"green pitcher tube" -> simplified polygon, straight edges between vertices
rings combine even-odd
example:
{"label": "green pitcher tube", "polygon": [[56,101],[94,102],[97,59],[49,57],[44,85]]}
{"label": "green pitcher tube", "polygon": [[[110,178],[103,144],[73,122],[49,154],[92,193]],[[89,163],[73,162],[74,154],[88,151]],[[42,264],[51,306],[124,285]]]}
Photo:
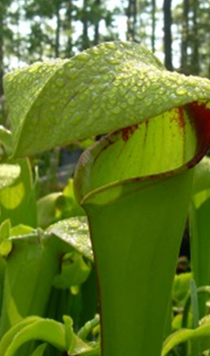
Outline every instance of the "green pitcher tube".
{"label": "green pitcher tube", "polygon": [[182,234],[185,224],[193,172],[189,170],[178,176],[149,182],[146,186],[141,182],[132,182],[122,187],[119,196],[113,201],[105,198],[106,192],[94,196],[93,201],[89,200],[84,204],[88,217],[98,273],[101,304],[102,332],[102,356],[125,356],[129,355],[138,356],[159,356],[161,352],[167,309]]}
{"label": "green pitcher tube", "polygon": [[[88,218],[98,274],[99,294],[101,306],[102,340],[102,356],[159,356],[161,352],[167,313],[173,279],[182,236],[185,226],[189,203],[194,169],[190,169],[198,160],[202,146],[199,138],[189,118],[188,111],[183,108],[176,108],[145,123],[113,133],[104,138],[83,154],[78,165],[75,177],[75,189],[77,198],[86,211]],[[180,126],[180,116],[183,122]],[[165,138],[161,142],[160,137]]]}

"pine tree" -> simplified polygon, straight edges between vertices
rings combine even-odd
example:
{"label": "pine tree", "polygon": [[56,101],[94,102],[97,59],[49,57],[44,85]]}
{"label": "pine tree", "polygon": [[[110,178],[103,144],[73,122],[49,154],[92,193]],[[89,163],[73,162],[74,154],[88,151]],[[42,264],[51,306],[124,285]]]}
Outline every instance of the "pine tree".
{"label": "pine tree", "polygon": [[172,55],[172,33],[171,29],[172,23],[172,12],[171,8],[172,4],[172,0],[164,0],[163,4],[164,22],[164,45],[165,61],[165,65],[168,70],[173,70]]}
{"label": "pine tree", "polygon": [[0,3],[0,124],[6,125],[6,111],[4,103],[3,81],[3,77],[8,66],[9,60],[9,56],[7,56],[11,54],[12,45],[13,41],[13,35],[11,30],[8,24],[11,18],[10,15],[10,7],[12,3],[12,0],[1,0]]}

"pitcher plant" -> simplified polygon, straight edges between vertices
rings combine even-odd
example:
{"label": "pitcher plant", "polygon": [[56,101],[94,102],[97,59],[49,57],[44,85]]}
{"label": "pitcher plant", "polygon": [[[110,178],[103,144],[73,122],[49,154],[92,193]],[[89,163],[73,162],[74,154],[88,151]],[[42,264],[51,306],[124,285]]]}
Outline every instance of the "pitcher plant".
{"label": "pitcher plant", "polygon": [[137,44],[128,42],[108,42],[89,49],[70,59],[35,64],[6,75],[4,83],[5,93],[9,108],[13,139],[13,158],[32,155],[59,145],[63,145],[92,136],[104,135],[101,139],[83,153],[78,163],[75,175],[75,193],[78,201],[86,211],[97,269],[102,331],[101,352],[102,356],[160,356],[166,329],[167,314],[176,263],[188,209],[194,172],[193,168],[206,153],[210,140],[210,80],[166,71],[165,67],[148,50]]}

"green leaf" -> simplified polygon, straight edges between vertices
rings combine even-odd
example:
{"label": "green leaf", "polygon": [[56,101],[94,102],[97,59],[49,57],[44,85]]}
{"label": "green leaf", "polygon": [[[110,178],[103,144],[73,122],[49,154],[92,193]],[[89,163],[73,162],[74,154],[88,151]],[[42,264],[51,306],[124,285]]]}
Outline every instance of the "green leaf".
{"label": "green leaf", "polygon": [[49,226],[51,224],[56,220],[58,214],[57,203],[58,198],[63,194],[59,192],[54,192],[56,193],[51,193],[39,199],[37,203],[38,221],[38,226],[45,228]]}
{"label": "green leaf", "polygon": [[49,300],[53,280],[55,276],[59,271],[60,263],[60,256],[70,251],[69,245],[55,236],[49,236],[39,230],[27,235],[11,237],[5,241],[12,243],[12,248],[6,259],[6,267],[4,281],[3,298],[1,314],[0,332],[1,338],[7,330],[16,323],[22,320],[22,318],[32,315],[37,315],[41,316],[45,313]]}
{"label": "green leaf", "polygon": [[67,243],[80,253],[91,261],[93,261],[93,253],[90,239],[89,234],[89,230],[87,220],[87,218],[83,216],[79,217],[75,217],[59,221],[59,222],[52,225],[47,229],[48,233],[51,233],[58,237]]}
{"label": "green leaf", "polygon": [[63,219],[75,216],[84,216],[85,212],[75,199],[73,184],[73,179],[69,179],[67,186],[64,188],[63,193],[58,199],[57,202],[57,207],[60,211],[60,219]]}
{"label": "green leaf", "polygon": [[101,345],[96,345],[94,346],[88,350],[86,351],[80,351],[76,353],[75,352],[75,356],[99,356],[101,355],[100,346]]}
{"label": "green leaf", "polygon": [[68,316],[64,316],[63,319],[65,327],[65,340],[66,350],[70,351],[70,348],[71,350],[73,345],[74,347],[74,338],[73,327],[73,323],[72,319]]}
{"label": "green leaf", "polygon": [[196,329],[191,330],[189,329],[182,329],[170,335],[164,342],[162,351],[161,356],[164,356],[168,354],[168,352],[178,345],[185,342],[190,342],[192,351],[196,344],[199,345],[199,351],[201,352],[209,349],[210,347],[210,324],[207,325],[201,326]]}
{"label": "green leaf", "polygon": [[16,333],[10,344],[7,348],[4,355],[7,356],[13,356],[20,347],[28,341],[35,340],[40,340],[51,344],[55,347],[62,351],[66,350],[65,335],[65,330],[64,325],[60,323],[53,320],[38,318],[37,316],[37,320],[27,325]]}
{"label": "green leaf", "polygon": [[11,223],[9,219],[7,219],[3,221],[0,225],[0,240],[1,240],[5,239],[9,237],[11,227]]}
{"label": "green leaf", "polygon": [[32,174],[30,164],[27,159],[19,159],[17,160],[9,160],[3,164],[1,164],[0,173],[1,176],[0,181],[0,185],[3,184],[0,187],[0,199],[1,219],[4,220],[8,218],[10,219],[12,226],[23,224],[31,226],[36,227],[37,221],[36,203],[35,201],[34,188],[32,180]]}
{"label": "green leaf", "polygon": [[209,108],[210,90],[210,82],[205,78],[189,77],[173,72],[166,71],[162,64],[154,57],[152,53],[139,44],[119,42],[104,43],[83,52],[68,60],[59,60],[43,63],[36,63],[29,67],[7,74],[4,79],[4,89],[9,108],[13,131],[14,141],[14,155],[20,156],[33,154],[53,147],[57,145],[64,145],[73,141],[108,132],[133,125],[154,117],[173,108],[197,101]]}
{"label": "green leaf", "polygon": [[54,320],[41,318],[37,316],[32,316],[26,318],[13,326],[3,337],[0,342],[0,354],[6,356],[11,356],[16,355],[16,353],[22,345],[32,340],[38,340],[43,341],[46,343],[39,346],[34,352],[31,356],[42,356],[45,349],[46,344],[50,344],[61,351],[67,351],[71,354],[78,355],[96,355],[96,347],[98,351],[98,346],[91,347],[86,343],[82,341],[79,337],[75,335],[72,327],[73,323],[72,319],[68,316],[64,316],[64,324],[58,322]]}
{"label": "green leaf", "polygon": [[38,200],[37,204],[38,216],[38,226],[45,228],[57,221],[63,219],[68,218],[74,216],[84,216],[85,214],[84,210],[80,206],[75,199],[74,195],[73,186],[73,179],[69,179],[69,181],[67,185],[64,189],[62,193],[60,192],[51,193],[45,196]]}
{"label": "green leaf", "polygon": [[15,226],[10,229],[10,236],[14,237],[16,236],[20,236],[27,235],[34,232],[34,229],[31,227],[26,225],[20,224]]}
{"label": "green leaf", "polygon": [[[92,345],[89,344],[80,339],[78,336],[73,333],[72,325],[72,321],[70,317],[64,316],[64,320],[66,336],[66,343],[69,356],[70,355],[75,355],[75,356],[79,355],[84,356],[82,355],[98,356],[98,352],[100,351],[100,345],[95,343]],[[71,320],[71,324],[67,325],[67,320]]]}
{"label": "green leaf", "polygon": [[39,345],[35,350],[30,356],[43,356],[47,345],[46,343]]}
{"label": "green leaf", "polygon": [[68,316],[64,316],[63,318],[65,327],[66,343],[66,349],[69,355],[73,354],[74,355],[76,356],[77,355],[83,354],[83,352],[89,351],[93,349],[87,344],[74,334],[73,329],[73,323],[72,319]]}
{"label": "green leaf", "polygon": [[[195,315],[197,314],[197,321],[198,319],[198,311],[195,311],[196,308],[197,310],[197,305],[196,307],[197,302],[196,300],[194,301],[195,305],[194,307],[193,305],[192,296],[192,292],[190,296],[189,292],[188,295],[185,301],[185,303],[182,318],[182,328],[187,328],[185,327],[192,328],[193,328],[193,322],[195,326]],[[203,308],[203,299],[201,299],[205,293],[209,298],[210,290],[210,286],[204,286],[197,288],[197,290],[193,292],[197,294],[198,294],[198,300],[199,302],[202,301],[202,303],[199,303],[200,309],[203,311],[201,308],[201,304]],[[190,307],[192,303],[192,311],[191,313]],[[205,317],[201,319],[203,323]],[[198,320],[196,323],[197,324],[198,324]],[[206,300],[208,299],[206,298],[205,298]]]}
{"label": "green leaf", "polygon": [[3,294],[4,279],[5,273],[5,262],[2,256],[0,254],[0,321],[1,319],[1,312],[2,308]]}
{"label": "green leaf", "polygon": [[12,137],[11,132],[4,127],[5,126],[0,125],[0,161],[1,159],[1,155],[3,159],[4,158],[7,157],[12,154]]}
{"label": "green leaf", "polygon": [[21,170],[20,166],[18,164],[8,163],[3,163],[1,164],[0,175],[0,190],[1,190],[8,187],[14,183],[16,181],[20,174]]}
{"label": "green leaf", "polygon": [[190,273],[181,273],[183,274],[175,275],[172,292],[172,297],[174,302],[179,303],[185,301],[188,296],[189,291],[189,287],[190,279],[192,278],[192,274]]}
{"label": "green leaf", "polygon": [[0,255],[3,257],[7,257],[10,253],[12,251],[13,245],[12,247],[12,242],[8,239],[3,239],[5,240],[1,241],[0,246]]}
{"label": "green leaf", "polygon": [[17,334],[19,332],[24,328],[29,325],[38,320],[39,320],[39,317],[35,316],[31,316],[33,317],[26,318],[21,321],[17,323],[7,331],[0,341],[0,354],[4,356],[7,349]]}
{"label": "green leaf", "polygon": [[210,189],[210,158],[206,156],[198,163],[198,164],[195,168],[195,174],[193,184],[193,194],[196,194],[205,190],[206,190]]}
{"label": "green leaf", "polygon": [[84,261],[83,257],[79,253],[75,252],[68,254],[64,256],[62,260],[61,269],[60,273],[56,275],[53,282],[53,286],[60,289],[65,289],[82,284],[87,279],[91,269],[91,266]]}
{"label": "green leaf", "polygon": [[[209,218],[210,214],[210,178],[209,180],[210,172],[210,159],[206,156],[197,166],[195,171],[195,175],[193,185],[193,192],[189,212],[190,229],[191,239],[191,262],[194,278],[198,287],[210,284],[210,238],[210,222]],[[199,308],[201,317],[205,316],[206,310],[206,306],[207,296],[203,296],[199,298]]]}
{"label": "green leaf", "polygon": [[86,340],[89,333],[92,332],[93,328],[95,328],[98,324],[99,326],[99,323],[100,319],[98,315],[93,319],[91,320],[86,323],[85,324],[78,332],[78,336],[83,340]]}
{"label": "green leaf", "polygon": [[192,309],[193,323],[193,327],[196,328],[198,327],[199,323],[199,315],[198,302],[198,298],[197,293],[196,284],[194,280],[195,279],[191,279],[190,284],[190,289],[191,301]]}

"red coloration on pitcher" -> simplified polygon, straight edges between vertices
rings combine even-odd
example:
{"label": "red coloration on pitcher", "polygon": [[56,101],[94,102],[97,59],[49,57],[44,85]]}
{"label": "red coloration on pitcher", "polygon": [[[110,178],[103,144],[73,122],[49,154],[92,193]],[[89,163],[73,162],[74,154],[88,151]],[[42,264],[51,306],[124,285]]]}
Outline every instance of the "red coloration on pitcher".
{"label": "red coloration on pitcher", "polygon": [[197,150],[198,154],[201,158],[205,154],[209,147],[210,141],[210,109],[205,106],[209,103],[207,102],[205,103],[193,102],[185,106],[187,110],[190,119],[195,129],[197,137]]}
{"label": "red coloration on pitcher", "polygon": [[184,119],[184,114],[183,109],[184,108],[180,107],[178,109],[179,114],[178,117],[178,122],[179,126],[183,131],[186,125],[186,123]]}
{"label": "red coloration on pitcher", "polygon": [[122,129],[122,137],[124,141],[127,141],[130,137],[135,131],[138,127],[138,124]]}

